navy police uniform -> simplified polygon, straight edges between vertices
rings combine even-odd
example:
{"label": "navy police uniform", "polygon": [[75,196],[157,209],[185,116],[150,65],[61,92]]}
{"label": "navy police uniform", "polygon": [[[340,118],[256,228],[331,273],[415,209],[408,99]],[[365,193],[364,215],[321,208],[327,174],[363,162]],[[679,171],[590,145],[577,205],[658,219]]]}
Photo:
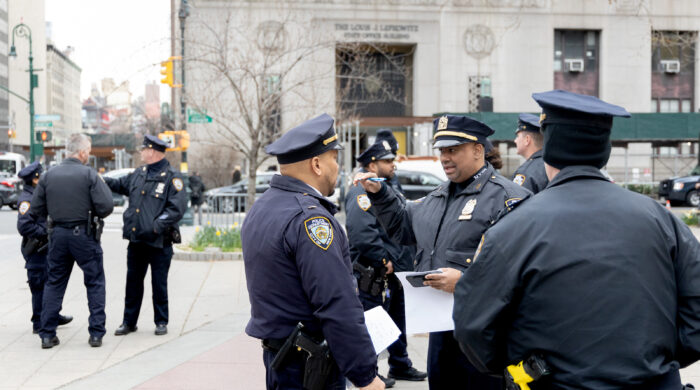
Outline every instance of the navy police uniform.
{"label": "navy police uniform", "polygon": [[[169,162],[163,158],[157,162],[139,167],[129,174],[119,179],[105,178],[112,191],[129,197],[129,205],[123,216],[123,238],[129,241],[127,252],[127,276],[123,322],[118,333],[122,331],[125,324],[130,330],[135,330],[143,298],[145,276],[150,264],[153,293],[154,321],[162,330],[169,320],[167,278],[173,252],[172,243],[179,242],[180,233],[178,223],[186,209],[187,197],[182,176],[170,166]],[[146,134],[142,147],[165,152],[166,144],[156,137]]]}
{"label": "navy police uniform", "polygon": [[[450,267],[464,272],[470,267],[482,235],[496,220],[519,202],[531,196],[530,192],[495,172],[492,166],[488,162],[470,179],[463,183],[446,182],[422,199],[402,205],[397,196],[384,185],[378,193],[368,194],[380,220],[394,241],[403,244],[416,244],[418,249],[415,260],[416,271],[426,271],[444,267]],[[468,361],[453,338],[452,332],[435,332],[430,334],[428,357],[428,375],[431,389],[502,389],[502,381],[479,373]],[[486,137],[493,134],[493,130],[484,124],[468,117],[447,115],[435,120],[434,125],[436,130],[434,147],[441,148],[468,142],[486,143]]]}
{"label": "navy police uniform", "polygon": [[[34,333],[38,333],[41,327],[41,314],[44,285],[47,279],[47,266],[48,236],[45,218],[35,218],[29,211],[34,190],[33,179],[38,179],[43,171],[40,162],[34,162],[22,169],[17,175],[24,181],[23,190],[18,199],[18,212],[17,229],[22,238],[21,251],[25,260],[25,267],[27,271],[28,284],[32,295],[32,320]],[[71,321],[73,317],[66,317],[59,315],[59,326]]]}
{"label": "navy police uniform", "polygon": [[[375,140],[375,144],[380,143],[383,141],[387,141],[391,149],[391,153],[398,157],[399,144],[397,140],[390,129],[385,128],[381,128],[377,130],[377,135]],[[399,194],[404,197],[404,192],[397,175],[394,175],[393,177],[387,180],[389,185]],[[414,252],[416,250],[411,250]]]}
{"label": "navy police uniform", "polygon": [[[546,174],[542,157],[544,152],[540,149],[531,155],[515,172],[513,176],[513,181],[518,184],[530,190],[535,194],[543,190],[547,185],[549,181]],[[540,133],[539,117],[531,114],[520,114],[516,134],[522,131]]]}
{"label": "navy police uniform", "polygon": [[54,227],[49,239],[48,262],[48,278],[44,288],[40,335],[42,340],[54,338],[65,291],[74,263],[77,263],[83,272],[88,298],[88,305],[90,312],[88,330],[92,338],[101,339],[105,332],[105,279],[103,265],[103,253],[99,241],[87,231],[89,212],[95,217],[106,218],[113,210],[113,200],[110,190],[95,170],[83,164],[77,158],[69,157],[42,175],[34,192],[29,210],[32,218],[39,219],[50,216]]}
{"label": "navy police uniform", "polygon": [[[345,389],[345,377],[360,388],[372,382],[376,375],[376,356],[365,325],[362,307],[358,299],[350,262],[347,237],[333,214],[337,211],[336,207],[315,189],[304,182],[289,176],[275,175],[268,190],[254,204],[247,215],[241,231],[242,245],[251,310],[251,318],[246,328],[247,335],[263,340],[263,358],[267,372],[267,389],[302,389],[305,357],[302,353],[293,352],[278,370],[271,369],[271,363],[279,351],[280,346],[300,322],[304,325],[305,331],[318,339],[326,339],[335,362],[326,389]],[[288,164],[308,159],[334,149],[340,149],[331,116],[324,114],[291,130],[266,148],[267,153],[276,155],[280,164]]]}
{"label": "navy police uniform", "polygon": [[[350,253],[353,264],[357,264],[380,275],[390,261],[395,272],[413,270],[413,246],[405,247],[392,241],[374,213],[369,199],[363,187],[358,185],[349,188],[345,204],[346,216],[346,225],[350,247]],[[403,289],[395,274],[386,274],[383,278],[383,285],[378,289],[367,288],[363,290],[362,274],[356,270],[355,275],[359,283],[359,297],[364,309],[368,310],[381,305],[401,330],[401,334],[398,340],[388,347],[389,357],[389,376],[401,378],[407,377],[416,380],[423,379],[426,374],[411,370],[412,362],[408,356],[405,329],[405,310]],[[388,142],[384,140],[372,145],[358,157],[357,161],[366,167],[373,161],[382,160],[393,160],[395,156]],[[376,279],[375,283],[382,281],[367,275],[366,278]]]}
{"label": "navy police uniform", "polygon": [[684,224],[653,200],[624,189],[606,180],[599,170],[608,160],[613,116],[630,116],[623,108],[605,103],[596,98],[562,91],[553,91],[532,95],[543,109],[545,163],[562,170],[552,179],[545,191],[515,209],[487,231],[474,264],[456,286],[454,311],[455,335],[468,357],[481,371],[499,375],[506,367],[538,353],[549,367],[551,374],[529,385],[531,389],[682,389],[678,370],[700,359],[700,244]]}

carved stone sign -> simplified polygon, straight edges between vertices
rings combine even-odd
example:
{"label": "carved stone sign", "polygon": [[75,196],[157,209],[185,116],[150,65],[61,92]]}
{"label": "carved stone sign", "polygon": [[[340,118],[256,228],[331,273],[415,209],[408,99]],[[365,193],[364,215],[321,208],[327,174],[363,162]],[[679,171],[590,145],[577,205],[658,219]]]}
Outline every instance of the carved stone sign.
{"label": "carved stone sign", "polygon": [[257,44],[261,50],[269,52],[278,52],[284,50],[287,37],[286,32],[282,23],[275,21],[266,21],[259,24],[257,28]]}
{"label": "carved stone sign", "polygon": [[467,28],[464,34],[464,46],[467,54],[474,58],[479,59],[489,56],[495,47],[495,37],[493,32],[488,26],[478,24],[480,25],[473,25]]}
{"label": "carved stone sign", "polygon": [[347,39],[374,40],[414,40],[413,34],[419,32],[419,26],[411,24],[396,24],[374,23],[350,22],[352,23],[335,23],[334,26],[336,32],[342,33],[342,38]]}

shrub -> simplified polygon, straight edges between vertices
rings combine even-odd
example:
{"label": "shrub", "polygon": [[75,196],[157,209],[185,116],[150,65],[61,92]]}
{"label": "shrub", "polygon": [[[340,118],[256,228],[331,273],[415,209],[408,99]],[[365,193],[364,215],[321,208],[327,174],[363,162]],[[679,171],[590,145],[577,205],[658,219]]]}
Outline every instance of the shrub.
{"label": "shrub", "polygon": [[240,230],[237,223],[236,223],[228,228],[224,228],[211,226],[208,226],[201,228],[197,226],[195,236],[190,245],[191,248],[196,251],[202,251],[208,247],[218,247],[224,252],[228,252],[239,251],[241,248]]}
{"label": "shrub", "polygon": [[698,213],[694,212],[690,212],[684,213],[682,216],[682,220],[688,225],[698,225],[699,221],[699,218]]}

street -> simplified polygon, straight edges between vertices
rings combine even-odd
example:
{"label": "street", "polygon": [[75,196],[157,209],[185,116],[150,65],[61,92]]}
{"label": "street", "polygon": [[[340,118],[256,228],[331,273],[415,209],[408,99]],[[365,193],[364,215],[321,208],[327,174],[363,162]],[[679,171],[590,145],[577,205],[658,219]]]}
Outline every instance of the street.
{"label": "street", "polygon": [[[150,275],[146,275],[146,288],[138,332],[117,338],[112,332],[120,325],[126,270],[126,241],[121,239],[121,208],[107,219],[102,242],[107,286],[106,312],[107,316],[107,331],[102,348],[91,348],[88,344],[87,320],[88,313],[85,289],[81,280],[81,272],[76,266],[66,292],[62,313],[75,316],[74,322],[57,329],[61,344],[49,350],[41,350],[39,337],[31,332],[30,294],[19,248],[20,238],[15,229],[16,212],[6,208],[0,211],[0,246],[5,254],[0,260],[0,376],[0,389],[131,389],[264,389],[264,376],[259,342],[246,336],[243,331],[249,317],[249,306],[242,261],[201,262],[173,261],[169,275],[170,315],[169,334],[155,337],[149,283]],[[426,370],[427,335],[409,336],[409,354],[418,370]],[[700,365],[696,364],[682,371],[684,380],[700,383]],[[427,382],[400,382],[393,388],[407,390],[428,389]],[[194,228],[182,228],[185,241],[194,234]],[[387,373],[386,359],[380,362],[380,372]],[[694,228],[695,235],[700,237],[700,230]]]}

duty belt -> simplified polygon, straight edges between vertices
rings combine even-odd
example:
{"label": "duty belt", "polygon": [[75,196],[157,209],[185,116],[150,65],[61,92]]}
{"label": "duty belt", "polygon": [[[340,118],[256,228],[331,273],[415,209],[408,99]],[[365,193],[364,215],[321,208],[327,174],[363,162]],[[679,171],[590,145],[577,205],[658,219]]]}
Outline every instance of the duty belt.
{"label": "duty belt", "polygon": [[58,222],[54,221],[53,224],[54,227],[60,227],[66,229],[72,229],[76,227],[84,227],[88,224],[84,221],[80,222]]}

